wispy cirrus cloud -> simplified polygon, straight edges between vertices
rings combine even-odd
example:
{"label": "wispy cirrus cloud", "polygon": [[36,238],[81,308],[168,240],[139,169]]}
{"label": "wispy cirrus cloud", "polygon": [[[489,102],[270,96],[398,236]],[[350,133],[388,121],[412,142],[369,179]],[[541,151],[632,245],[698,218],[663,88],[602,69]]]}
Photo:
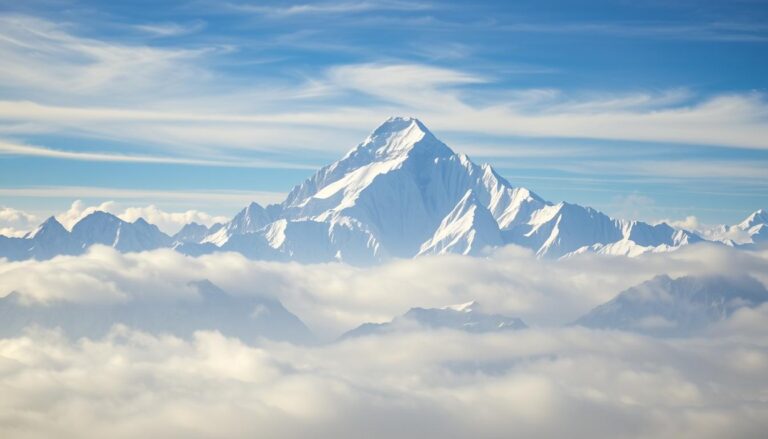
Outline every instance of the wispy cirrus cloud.
{"label": "wispy cirrus cloud", "polygon": [[314,166],[256,160],[249,161],[241,160],[233,160],[229,161],[166,157],[158,156],[133,155],[114,153],[71,151],[66,151],[37,146],[12,143],[0,140],[0,155],[13,155],[43,157],[67,160],[107,162],[162,164],[221,167],[232,167],[286,169],[314,169],[318,167]]}
{"label": "wispy cirrus cloud", "polygon": [[188,48],[162,48],[139,44],[131,44],[79,36],[72,33],[72,27],[31,16],[1,14],[0,19],[0,55],[5,61],[0,69],[0,81],[6,87],[15,86],[4,94],[13,94],[14,89],[20,95],[40,97],[49,94],[76,94],[82,99],[111,95],[114,99],[130,97],[130,93],[163,93],[165,89],[174,90],[177,84],[190,85],[208,76],[209,71],[197,62],[201,57],[214,51],[227,49],[219,47]]}
{"label": "wispy cirrus cloud", "polygon": [[548,23],[543,22],[533,23],[496,23],[498,29],[506,32],[521,33],[585,34],[592,35],[607,35],[626,38],[645,38],[669,40],[682,40],[708,42],[763,43],[768,42],[768,27],[763,24],[748,21],[740,22],[708,21],[696,23],[680,22],[667,22],[625,21],[627,22],[609,23],[594,22]]}
{"label": "wispy cirrus cloud", "polygon": [[136,24],[131,27],[136,30],[158,38],[176,37],[198,32],[205,28],[206,24],[203,20],[197,20],[192,22],[186,23],[167,22],[153,23]]}
{"label": "wispy cirrus cloud", "polygon": [[261,14],[274,17],[288,17],[308,15],[328,15],[355,14],[376,11],[417,11],[431,9],[433,4],[422,2],[413,2],[394,0],[354,0],[352,1],[327,1],[308,3],[280,4],[281,5],[270,4],[236,3],[227,3],[226,6],[231,10]]}
{"label": "wispy cirrus cloud", "polygon": [[[286,194],[281,192],[233,190],[220,191],[212,190],[173,190],[151,189],[134,189],[86,186],[62,186],[8,187],[0,188],[0,196],[7,198],[38,198],[71,200],[81,198],[108,200],[116,199],[129,201],[134,203],[149,200],[159,200],[165,203],[171,202],[198,203],[239,209],[252,201],[256,201],[264,205],[280,202],[284,199]],[[49,215],[57,212],[47,211]]]}

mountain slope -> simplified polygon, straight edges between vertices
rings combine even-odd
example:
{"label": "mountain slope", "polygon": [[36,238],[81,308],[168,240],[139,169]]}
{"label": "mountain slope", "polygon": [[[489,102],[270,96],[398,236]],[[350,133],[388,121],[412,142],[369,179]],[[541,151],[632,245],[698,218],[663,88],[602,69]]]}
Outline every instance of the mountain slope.
{"label": "mountain slope", "polygon": [[706,232],[706,238],[724,243],[730,246],[743,247],[752,247],[766,243],[768,243],[768,211],[764,209],[759,209],[751,214],[741,222],[737,224],[729,226],[720,226]]}
{"label": "mountain slope", "polygon": [[440,308],[412,308],[404,314],[386,323],[365,323],[343,334],[340,339],[421,329],[449,329],[477,333],[525,329],[527,326],[522,320],[497,314],[487,314],[478,310],[479,306],[477,302],[473,301],[468,303]]}
{"label": "mountain slope", "polygon": [[473,191],[469,190],[453,209],[442,221],[432,237],[421,246],[419,255],[434,254],[457,253],[467,255],[475,255],[485,248],[503,245],[502,237],[497,223],[489,211],[477,201]]}
{"label": "mountain slope", "polygon": [[96,338],[104,336],[114,324],[124,324],[143,331],[171,334],[189,339],[196,330],[216,330],[227,336],[239,338],[248,342],[255,342],[259,337],[302,343],[313,342],[313,335],[298,317],[286,310],[279,301],[257,296],[234,296],[222,290],[207,280],[190,284],[198,294],[174,298],[147,295],[113,303],[76,303],[64,301],[43,304],[23,303],[17,291],[0,298],[0,337],[11,337],[18,336],[31,325],[62,329],[65,334],[73,338],[87,337]]}
{"label": "mountain slope", "polygon": [[630,289],[624,291],[610,301],[597,307],[573,323],[578,325],[596,328],[616,329],[643,333],[651,335],[670,336],[690,335],[705,329],[710,325],[727,318],[736,310],[744,306],[753,307],[768,301],[768,290],[758,281],[750,277],[702,276],[689,276],[673,279],[664,274]]}

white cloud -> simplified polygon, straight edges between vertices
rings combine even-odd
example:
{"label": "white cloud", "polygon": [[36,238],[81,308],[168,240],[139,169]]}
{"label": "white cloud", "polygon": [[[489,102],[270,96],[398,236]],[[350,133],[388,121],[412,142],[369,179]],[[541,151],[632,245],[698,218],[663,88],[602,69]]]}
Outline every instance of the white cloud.
{"label": "white cloud", "polygon": [[14,237],[20,237],[35,227],[39,223],[39,218],[33,214],[29,213],[9,207],[0,206],[0,235]]}
{"label": "white cloud", "polygon": [[687,230],[692,231],[696,231],[700,230],[704,227],[696,216],[686,216],[683,220],[663,220],[660,222],[665,222],[675,228]]}
{"label": "white cloud", "polygon": [[202,211],[194,210],[189,210],[182,212],[166,212],[153,205],[142,207],[129,207],[116,214],[123,220],[132,222],[140,218],[144,218],[148,222],[157,226],[162,230],[169,233],[177,231],[185,225],[194,222],[208,226],[218,223],[224,223],[229,221],[230,217],[220,216],[214,216]]}
{"label": "white cloud", "polygon": [[79,197],[86,198],[111,198],[135,201],[148,200],[160,200],[193,203],[197,205],[206,203],[240,208],[248,204],[252,201],[256,201],[264,205],[280,202],[285,198],[285,193],[260,191],[197,191],[153,190],[74,186],[39,186],[35,187],[0,188],[0,195],[7,197],[13,197],[58,198],[71,199]]}
{"label": "white cloud", "polygon": [[205,22],[201,20],[183,24],[171,22],[142,24],[134,25],[133,28],[137,30],[151,35],[157,37],[174,37],[197,32],[201,30],[206,26]]}
{"label": "white cloud", "polygon": [[174,89],[174,83],[189,83],[208,75],[206,69],[200,68],[193,60],[208,52],[209,49],[173,49],[123,44],[76,36],[70,32],[70,27],[30,16],[0,14],[0,56],[4,61],[0,70],[0,78],[6,86],[16,86],[20,90],[39,96],[45,91],[58,94],[64,93],[75,93],[84,98],[109,92],[114,98],[130,98],[130,93],[162,93],[163,89],[158,85],[165,85],[170,89]]}
{"label": "white cloud", "polygon": [[625,288],[658,274],[747,273],[767,281],[768,252],[736,251],[722,246],[698,245],[668,254],[648,255],[633,259],[586,255],[562,261],[539,261],[523,248],[507,247],[484,258],[441,256],[395,261],[377,267],[357,268],[339,264],[306,265],[252,261],[232,252],[191,258],[167,249],[123,255],[107,247],[93,246],[85,255],[40,261],[0,262],[0,295],[15,290],[28,300],[88,302],[123,301],[139,296],[148,301],[196,294],[187,282],[206,278],[236,295],[258,294],[276,297],[327,341],[364,321],[384,321],[414,306],[441,306],[477,299],[486,311],[522,316],[535,329],[482,335],[445,331],[424,331],[368,337],[311,347],[264,341],[250,346],[214,332],[198,332],[190,341],[118,327],[104,338],[71,340],[58,333],[32,329],[20,337],[0,339],[0,434],[5,436],[60,437],[212,436],[307,437],[498,437],[513,434],[525,437],[756,437],[768,428],[765,396],[768,392],[767,308],[743,310],[702,339],[660,340],[608,331],[548,327],[566,322]]}
{"label": "white cloud", "polygon": [[430,5],[426,3],[403,1],[365,1],[357,0],[355,1],[330,1],[310,3],[299,3],[283,6],[265,6],[242,3],[227,3],[227,7],[233,10],[244,12],[256,13],[274,17],[289,17],[307,15],[313,16],[320,15],[329,15],[352,14],[373,11],[385,11],[389,10],[400,11],[413,11],[431,9]]}
{"label": "white cloud", "polygon": [[176,164],[185,165],[223,167],[274,168],[293,169],[315,169],[317,168],[299,164],[253,160],[228,161],[182,158],[139,155],[129,155],[116,153],[67,151],[31,145],[24,145],[0,140],[0,155],[15,155],[45,157],[69,160],[106,162]]}
{"label": "white cloud", "polygon": [[34,331],[17,338],[0,340],[0,384],[4,389],[0,430],[9,436],[60,437],[132,437],[141,436],[234,437],[250,436],[269,437],[498,437],[512,435],[524,437],[670,437],[689,438],[758,437],[768,428],[768,413],[762,400],[768,390],[766,348],[750,339],[741,342],[714,340],[663,342],[633,336],[581,330],[536,330],[484,336],[439,332],[369,338],[316,348],[304,348],[283,344],[248,346],[214,332],[198,332],[192,341],[140,333],[119,327],[103,339],[70,341],[55,333]]}
{"label": "white cloud", "polygon": [[558,325],[572,321],[593,307],[610,299],[619,292],[660,274],[669,274],[674,277],[690,274],[750,274],[768,284],[765,267],[768,254],[734,250],[724,246],[702,244],[684,248],[673,253],[645,255],[635,258],[615,258],[596,255],[582,255],[562,261],[537,260],[531,252],[514,246],[505,247],[485,258],[474,258],[452,255],[395,261],[371,268],[359,268],[337,263],[310,265],[253,261],[235,253],[221,253],[192,258],[167,249],[135,254],[121,254],[108,247],[92,247],[84,256],[60,257],[47,261],[24,261],[0,264],[0,294],[16,291],[35,300],[67,299],[75,302],[84,295],[91,300],[103,296],[104,300],[144,293],[160,296],[188,291],[187,282],[206,279],[234,294],[268,294],[280,300],[323,338],[332,338],[364,322],[389,320],[415,306],[437,307],[477,300],[485,310],[520,317],[533,326]]}

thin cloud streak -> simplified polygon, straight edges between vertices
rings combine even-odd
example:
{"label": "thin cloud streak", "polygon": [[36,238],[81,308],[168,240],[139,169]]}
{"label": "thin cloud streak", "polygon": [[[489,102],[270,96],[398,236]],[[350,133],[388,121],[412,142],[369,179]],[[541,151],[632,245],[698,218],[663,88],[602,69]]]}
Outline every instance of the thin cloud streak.
{"label": "thin cloud streak", "polygon": [[281,192],[227,190],[229,191],[184,191],[128,189],[100,187],[76,186],[41,186],[34,187],[0,188],[0,196],[7,197],[60,198],[69,200],[80,198],[145,200],[194,201],[200,203],[225,203],[236,206],[242,206],[252,201],[257,201],[265,205],[282,201],[286,194]]}
{"label": "thin cloud streak", "polygon": [[37,146],[23,145],[0,141],[0,154],[9,155],[43,157],[68,160],[106,162],[143,163],[154,164],[171,164],[218,167],[262,168],[277,169],[316,169],[316,166],[301,165],[297,164],[265,161],[234,161],[228,162],[216,160],[209,160],[151,156],[129,155],[109,153],[64,151]]}
{"label": "thin cloud streak", "polygon": [[375,11],[415,11],[431,9],[431,5],[426,3],[402,1],[378,1],[371,0],[367,1],[345,1],[306,3],[300,3],[284,6],[265,6],[242,3],[225,3],[224,8],[240,12],[251,13],[280,18],[309,15],[309,16],[324,15],[339,15],[356,14]]}

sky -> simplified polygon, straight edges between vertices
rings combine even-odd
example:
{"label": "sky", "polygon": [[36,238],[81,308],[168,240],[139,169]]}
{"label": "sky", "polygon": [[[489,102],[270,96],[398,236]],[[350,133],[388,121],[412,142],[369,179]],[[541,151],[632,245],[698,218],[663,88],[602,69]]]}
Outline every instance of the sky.
{"label": "sky", "polygon": [[21,230],[49,216],[106,205],[128,216],[142,215],[164,222],[167,232],[190,219],[211,223],[231,216],[253,199],[263,204],[279,202],[291,188],[362,141],[379,124],[392,115],[416,116],[455,151],[468,154],[475,162],[488,162],[514,185],[527,187],[547,199],[589,205],[616,217],[657,221],[666,219],[690,226],[737,222],[768,203],[768,2],[760,0],[726,1],[494,1],[459,2],[379,1],[265,2],[192,0],[115,2],[58,0],[0,1],[0,230]]}

